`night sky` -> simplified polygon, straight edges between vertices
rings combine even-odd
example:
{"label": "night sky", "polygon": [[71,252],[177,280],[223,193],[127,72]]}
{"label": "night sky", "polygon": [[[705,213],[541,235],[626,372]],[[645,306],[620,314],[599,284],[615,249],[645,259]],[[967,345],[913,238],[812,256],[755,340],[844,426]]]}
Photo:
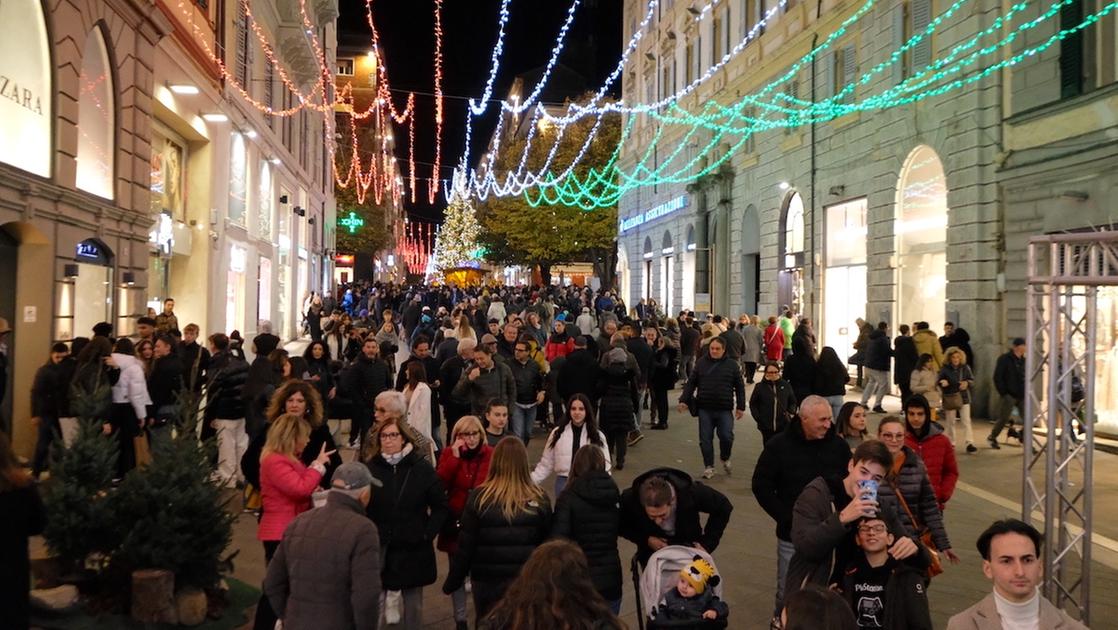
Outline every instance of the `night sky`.
{"label": "night sky", "polygon": [[[464,148],[467,104],[463,97],[481,97],[491,65],[491,55],[496,41],[500,0],[443,0],[444,120],[441,178],[448,179]],[[373,3],[374,16],[396,105],[402,108],[408,91],[416,91],[417,107],[416,145],[417,177],[430,177],[431,165],[434,159],[434,99],[427,94],[433,93],[434,5],[431,0],[379,0]],[[510,4],[510,17],[493,97],[504,98],[515,76],[546,64],[570,4],[567,0],[513,0]],[[587,77],[588,85],[596,91],[619,60],[621,49],[621,0],[583,0],[573,21],[560,62]],[[365,0],[340,0],[339,36],[356,33],[368,36],[365,15]],[[441,187],[434,207],[427,204],[425,186],[418,183],[417,203],[406,203],[406,210],[418,218],[440,221],[445,203]],[[472,155],[473,162],[483,152],[498,118],[493,114],[474,121]],[[407,128],[396,128],[397,158],[405,165],[408,155]]]}

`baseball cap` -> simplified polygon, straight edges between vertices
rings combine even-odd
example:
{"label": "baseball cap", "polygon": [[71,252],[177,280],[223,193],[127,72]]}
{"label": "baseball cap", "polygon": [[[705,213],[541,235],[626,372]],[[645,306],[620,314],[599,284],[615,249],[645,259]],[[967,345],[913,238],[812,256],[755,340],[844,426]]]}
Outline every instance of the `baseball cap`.
{"label": "baseball cap", "polygon": [[334,472],[331,483],[332,488],[344,490],[357,490],[368,486],[383,487],[383,483],[373,477],[367,466],[360,462],[347,462],[338,467]]}

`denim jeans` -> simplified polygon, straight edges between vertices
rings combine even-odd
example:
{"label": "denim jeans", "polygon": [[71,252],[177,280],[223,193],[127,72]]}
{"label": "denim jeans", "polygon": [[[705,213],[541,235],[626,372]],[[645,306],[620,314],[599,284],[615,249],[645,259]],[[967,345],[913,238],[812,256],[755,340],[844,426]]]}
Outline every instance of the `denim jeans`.
{"label": "denim jeans", "polygon": [[777,587],[776,591],[773,617],[780,617],[782,611],[784,606],[784,599],[785,583],[790,562],[795,550],[793,543],[778,538],[777,556]]}
{"label": "denim jeans", "polygon": [[844,398],[842,395],[824,396],[830,405],[832,410],[832,420],[838,420],[840,410],[844,403]]}
{"label": "denim jeans", "polygon": [[713,441],[716,430],[718,434],[720,457],[722,461],[730,461],[734,436],[733,427],[734,419],[732,410],[709,410],[699,407],[699,438],[704,467],[711,468],[714,464]]}
{"label": "denim jeans", "polygon": [[874,408],[880,407],[884,397],[888,392],[890,387],[889,372],[886,370],[879,370],[868,368],[865,368],[866,375],[865,384],[861,400],[861,404],[866,406],[871,397],[875,397]]}
{"label": "denim jeans", "polygon": [[533,425],[535,421],[537,409],[535,406],[524,408],[517,404],[513,404],[510,409],[509,428],[512,434],[520,438],[526,446],[529,441]]}

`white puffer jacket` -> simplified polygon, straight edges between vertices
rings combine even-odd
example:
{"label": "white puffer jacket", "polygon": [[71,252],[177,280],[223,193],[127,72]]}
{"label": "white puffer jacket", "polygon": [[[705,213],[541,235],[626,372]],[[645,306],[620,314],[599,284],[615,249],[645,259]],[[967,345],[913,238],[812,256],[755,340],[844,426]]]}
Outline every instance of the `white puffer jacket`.
{"label": "white puffer jacket", "polygon": [[[540,459],[531,474],[532,480],[537,484],[542,484],[553,472],[558,476],[568,476],[573,455],[577,450],[573,445],[573,432],[568,424],[552,446],[545,447]],[[611,468],[611,459],[605,436],[598,430],[600,447],[605,459],[607,473]],[[589,432],[584,424],[578,447],[580,448],[589,442]],[[552,435],[561,429],[556,428],[548,436],[547,443],[551,443]]]}
{"label": "white puffer jacket", "polygon": [[146,379],[142,365],[136,357],[130,355],[118,353],[112,353],[112,358],[121,372],[119,380],[112,387],[112,399],[114,403],[130,403],[135,411],[137,418],[141,420],[147,418],[147,406],[152,403],[147,388]]}

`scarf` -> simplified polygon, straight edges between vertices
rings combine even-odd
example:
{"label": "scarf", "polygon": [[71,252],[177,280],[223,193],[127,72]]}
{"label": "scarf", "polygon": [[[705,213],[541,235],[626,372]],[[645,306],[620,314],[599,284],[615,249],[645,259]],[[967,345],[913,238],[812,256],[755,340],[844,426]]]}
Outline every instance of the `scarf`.
{"label": "scarf", "polygon": [[382,452],[381,455],[389,465],[395,466],[399,464],[405,456],[411,453],[413,449],[412,445],[409,443],[404,445],[403,449],[398,453],[391,455]]}

